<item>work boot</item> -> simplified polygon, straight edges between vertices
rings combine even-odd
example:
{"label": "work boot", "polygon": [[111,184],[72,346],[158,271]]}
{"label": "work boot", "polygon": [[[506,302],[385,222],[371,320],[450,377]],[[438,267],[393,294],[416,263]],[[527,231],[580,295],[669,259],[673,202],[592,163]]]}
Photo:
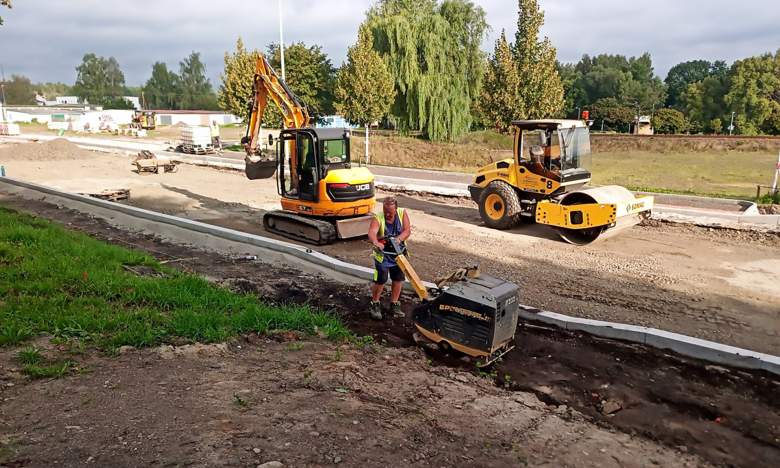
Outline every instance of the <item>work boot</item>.
{"label": "work boot", "polygon": [[394,316],[398,318],[405,318],[405,313],[402,311],[400,302],[392,302],[391,305],[391,311]]}
{"label": "work boot", "polygon": [[370,303],[369,310],[369,314],[372,319],[378,320],[382,320],[383,318],[381,310],[381,306],[379,301],[373,302],[375,301],[371,301]]}

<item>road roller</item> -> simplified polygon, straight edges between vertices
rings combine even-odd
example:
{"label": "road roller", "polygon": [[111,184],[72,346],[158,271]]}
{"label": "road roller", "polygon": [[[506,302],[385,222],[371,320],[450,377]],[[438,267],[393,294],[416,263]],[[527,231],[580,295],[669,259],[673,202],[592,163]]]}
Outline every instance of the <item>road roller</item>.
{"label": "road roller", "polygon": [[468,189],[471,197],[478,205],[482,220],[488,227],[505,230],[525,222],[549,225],[556,229],[563,240],[576,245],[584,245],[613,235],[638,223],[650,215],[654,202],[653,196],[637,197],[624,187],[614,185],[595,187],[587,186],[591,180],[590,163],[592,158],[588,122],[579,120],[521,120],[513,121],[511,126],[514,131],[514,158],[497,161],[479,169]]}

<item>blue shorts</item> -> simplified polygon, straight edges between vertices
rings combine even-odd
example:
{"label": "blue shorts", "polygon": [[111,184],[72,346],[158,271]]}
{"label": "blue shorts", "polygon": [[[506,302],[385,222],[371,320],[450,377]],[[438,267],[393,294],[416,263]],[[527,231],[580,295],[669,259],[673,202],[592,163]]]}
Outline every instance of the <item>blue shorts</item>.
{"label": "blue shorts", "polygon": [[390,266],[386,266],[375,260],[374,263],[375,268],[373,282],[377,284],[385,284],[389,277],[392,281],[396,282],[405,280],[405,276],[401,269],[398,265]]}

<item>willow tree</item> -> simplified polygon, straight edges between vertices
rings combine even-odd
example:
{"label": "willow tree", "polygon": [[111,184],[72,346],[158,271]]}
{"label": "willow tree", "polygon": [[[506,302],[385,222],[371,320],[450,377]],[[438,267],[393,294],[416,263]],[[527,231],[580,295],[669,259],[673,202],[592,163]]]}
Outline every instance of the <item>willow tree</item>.
{"label": "willow tree", "polygon": [[390,112],[401,132],[418,130],[432,140],[453,140],[468,131],[472,122],[471,103],[478,96],[484,67],[484,54],[479,50],[487,28],[484,10],[467,0],[445,0],[439,4],[436,0],[382,0],[369,11],[364,25],[372,33],[374,49],[385,59],[394,80],[397,95]]}
{"label": "willow tree", "polygon": [[556,67],[556,60],[557,52],[547,37],[540,41],[539,36],[540,29],[544,22],[544,14],[540,9],[537,0],[519,0],[518,25],[514,47],[514,59],[517,65],[520,81],[519,96],[521,107],[525,112],[524,118],[542,118],[555,116],[563,110],[564,102],[564,92],[562,83]]}

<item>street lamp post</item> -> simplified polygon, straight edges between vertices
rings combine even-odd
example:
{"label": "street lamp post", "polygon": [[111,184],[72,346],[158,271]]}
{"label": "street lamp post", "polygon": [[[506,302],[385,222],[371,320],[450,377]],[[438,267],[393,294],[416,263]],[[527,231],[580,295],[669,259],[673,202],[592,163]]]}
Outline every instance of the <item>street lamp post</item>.
{"label": "street lamp post", "polygon": [[283,35],[283,19],[282,0],[278,0],[279,12],[279,36],[280,58],[282,80],[286,82],[285,69],[284,46]]}
{"label": "street lamp post", "polygon": [[729,135],[731,135],[733,134],[734,126],[734,122],[735,112],[732,112],[730,125],[729,126]]}

